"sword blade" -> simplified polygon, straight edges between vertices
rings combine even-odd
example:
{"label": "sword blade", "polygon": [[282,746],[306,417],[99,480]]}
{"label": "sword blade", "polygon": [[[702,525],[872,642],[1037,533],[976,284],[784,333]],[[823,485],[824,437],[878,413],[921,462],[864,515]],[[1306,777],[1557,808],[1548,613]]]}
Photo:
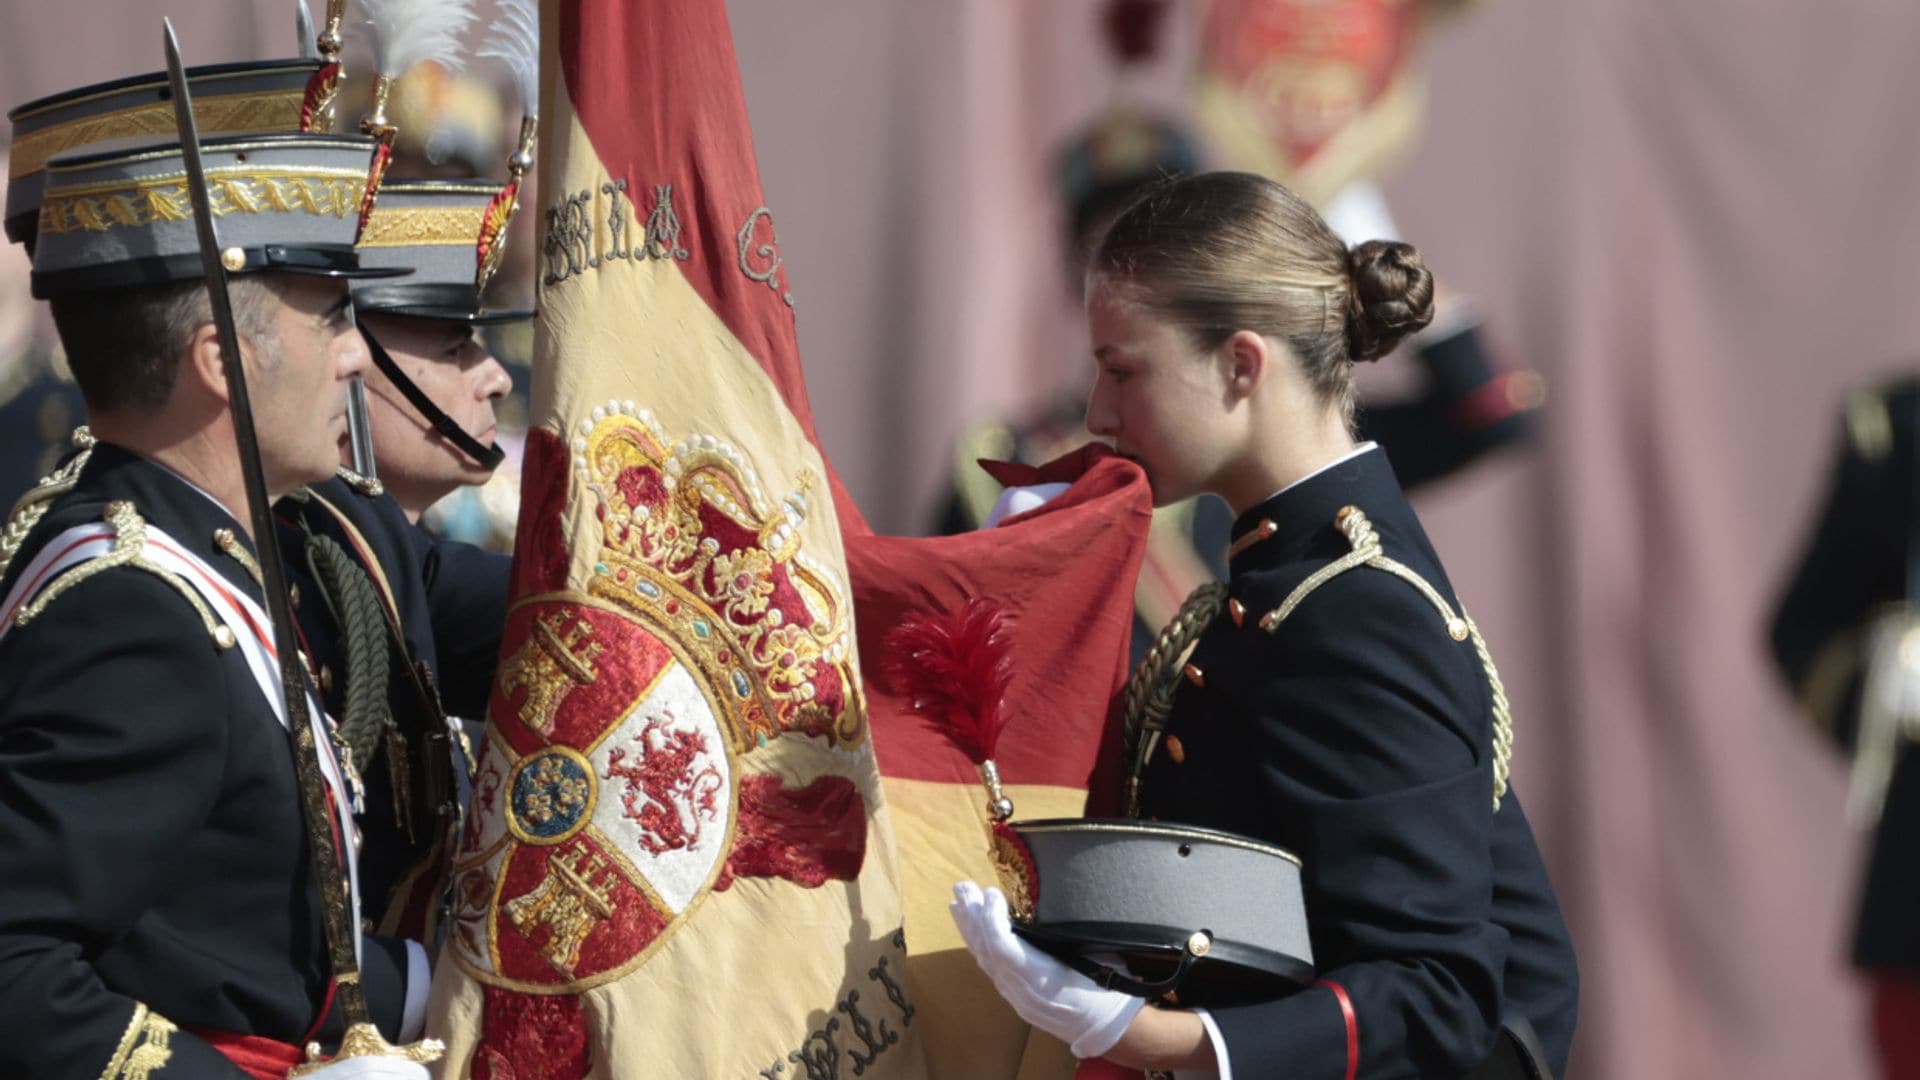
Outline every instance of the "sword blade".
{"label": "sword blade", "polygon": [[[163,20],[168,74],[206,284],[222,357],[251,523],[274,644],[278,654],[302,802],[332,968],[343,1017],[348,1026],[367,1023],[368,1013],[358,974],[358,935],[345,890],[351,876],[339,860],[333,838],[334,820],[318,755],[324,752],[315,739],[281,559],[267,493],[239,343],[188,85],[175,32],[170,20]],[[346,821],[341,836],[350,837],[351,821]]]}
{"label": "sword blade", "polygon": [[363,377],[356,375],[349,380],[347,399],[347,412],[351,466],[353,471],[370,480],[377,479],[376,463]]}
{"label": "sword blade", "polygon": [[297,55],[304,59],[320,59],[312,15],[307,0],[297,0],[296,19]]}

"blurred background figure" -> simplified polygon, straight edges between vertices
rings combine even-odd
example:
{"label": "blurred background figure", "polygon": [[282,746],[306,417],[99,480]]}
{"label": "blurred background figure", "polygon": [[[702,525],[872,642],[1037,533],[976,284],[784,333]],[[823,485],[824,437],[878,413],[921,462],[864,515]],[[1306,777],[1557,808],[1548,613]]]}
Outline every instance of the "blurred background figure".
{"label": "blurred background figure", "polygon": [[1848,402],[1840,447],[1808,545],[1775,613],[1770,636],[1774,658],[1814,729],[1851,758],[1848,812],[1855,824],[1872,833],[1871,851],[1860,893],[1851,958],[1868,982],[1873,1032],[1886,1078],[1920,1078],[1920,875],[1920,650],[1920,470],[1920,379],[1909,376],[1857,391]]}
{"label": "blurred background figure", "polygon": [[[83,420],[81,398],[65,366],[45,308],[27,294],[31,260],[17,244],[0,249],[0,510],[8,507],[54,467],[68,448],[70,431]],[[8,155],[0,154],[0,173],[9,160]]]}

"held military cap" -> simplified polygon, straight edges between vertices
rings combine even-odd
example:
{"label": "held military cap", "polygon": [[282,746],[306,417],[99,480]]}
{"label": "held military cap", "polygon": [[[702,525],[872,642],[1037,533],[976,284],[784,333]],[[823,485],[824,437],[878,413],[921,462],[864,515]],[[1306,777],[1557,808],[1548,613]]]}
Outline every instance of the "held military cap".
{"label": "held military cap", "polygon": [[515,195],[502,183],[456,179],[386,180],[359,244],[361,265],[368,267],[411,267],[411,276],[356,284],[353,291],[355,310],[362,312],[456,321],[484,325],[529,318],[535,313],[528,310],[485,310],[481,292],[498,258]]}
{"label": "held military cap", "polygon": [[[51,160],[152,144],[174,138],[176,127],[166,72],[158,72],[90,85],[28,102],[8,112],[12,130],[4,226],[8,240],[32,246],[46,180],[44,169]],[[203,139],[228,135],[300,132],[307,128],[309,97],[324,63],[317,59],[287,59],[194,67],[186,69],[198,131]]]}
{"label": "held military cap", "polygon": [[1223,1006],[1273,998],[1308,985],[1315,974],[1298,857],[1257,840],[1214,829],[1131,819],[1049,819],[1010,822],[1025,848],[1027,881],[1013,890],[1024,901],[1016,911],[1015,932],[1109,988],[1156,999],[1174,995],[1188,1006]]}
{"label": "held military cap", "polygon": [[[281,134],[230,137],[205,141],[202,154],[225,267],[230,273],[277,271],[334,277],[389,277],[406,273],[405,267],[361,268],[354,244],[370,204],[370,174],[377,141],[365,136]],[[181,147],[170,144],[56,160],[48,166],[32,278],[32,295],[41,299],[202,278],[203,270]]]}

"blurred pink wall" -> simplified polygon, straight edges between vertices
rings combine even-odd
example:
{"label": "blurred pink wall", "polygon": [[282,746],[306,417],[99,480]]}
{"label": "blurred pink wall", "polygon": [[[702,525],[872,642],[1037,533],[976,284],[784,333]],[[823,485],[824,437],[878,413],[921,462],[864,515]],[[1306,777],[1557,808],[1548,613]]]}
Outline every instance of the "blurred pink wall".
{"label": "blurred pink wall", "polygon": [[[1547,375],[1554,391],[1538,441],[1432,493],[1421,507],[1455,582],[1493,641],[1520,715],[1517,776],[1581,946],[1586,1000],[1574,1075],[1601,1079],[1868,1077],[1859,994],[1843,962],[1857,844],[1840,823],[1841,766],[1800,729],[1761,652],[1761,626],[1826,469],[1843,389],[1920,351],[1920,314],[1905,259],[1920,248],[1920,74],[1908,54],[1920,34],[1920,5],[1877,0],[1767,6],[1736,0],[1493,0],[1442,30],[1430,49],[1431,121],[1426,140],[1388,187],[1400,225],[1452,287],[1478,297],[1497,343]],[[1093,26],[1097,0],[729,0],[764,179],[795,291],[817,417],[830,454],[878,527],[906,531],[924,522],[946,477],[951,437],[973,420],[1044,399],[1076,380],[1084,362],[1070,289],[1060,276],[1048,163],[1055,143],[1104,102],[1111,77]],[[0,89],[9,102],[159,65],[158,14],[173,12],[194,63],[289,51],[290,3],[0,0]],[[1147,80],[1146,96],[1175,104],[1182,74],[1171,61]]]}

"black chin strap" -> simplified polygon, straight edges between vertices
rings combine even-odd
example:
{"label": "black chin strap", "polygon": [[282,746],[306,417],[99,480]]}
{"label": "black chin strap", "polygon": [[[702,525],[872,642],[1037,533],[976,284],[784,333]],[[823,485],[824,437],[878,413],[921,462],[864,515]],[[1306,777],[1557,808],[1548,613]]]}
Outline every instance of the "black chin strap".
{"label": "black chin strap", "polygon": [[504,452],[496,446],[483,445],[443,411],[411,380],[406,376],[365,324],[361,322],[359,329],[369,349],[373,362],[436,431],[482,468],[493,470],[504,460]]}

